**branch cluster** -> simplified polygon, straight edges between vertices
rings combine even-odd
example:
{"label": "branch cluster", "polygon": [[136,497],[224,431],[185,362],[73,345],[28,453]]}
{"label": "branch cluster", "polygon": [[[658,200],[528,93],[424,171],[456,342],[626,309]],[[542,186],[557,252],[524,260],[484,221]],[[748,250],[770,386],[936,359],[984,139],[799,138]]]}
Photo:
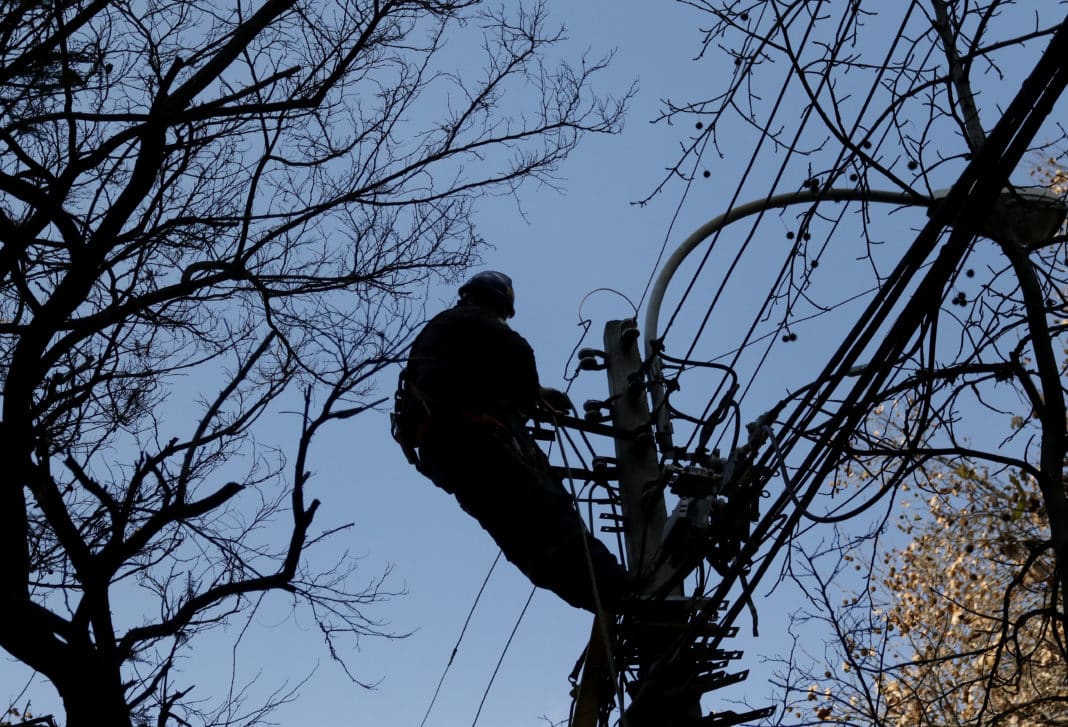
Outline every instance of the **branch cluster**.
{"label": "branch cluster", "polygon": [[[420,313],[414,297],[434,277],[453,277],[474,261],[483,243],[474,226],[474,204],[487,193],[515,193],[526,179],[553,184],[557,167],[584,134],[617,131],[626,99],[596,97],[590,84],[607,59],[557,60],[562,33],[549,27],[544,5],[483,11],[475,0],[277,1],[223,8],[195,0],[173,3],[2,0],[0,7],[0,424],[6,463],[0,482],[0,646],[54,683],[66,703],[69,724],[129,724],[133,712],[162,725],[211,711],[186,699],[190,687],[174,666],[195,635],[257,606],[265,592],[281,591],[312,610],[335,654],[335,639],[383,632],[362,607],[389,595],[382,585],[354,586],[351,563],[312,565],[305,549],[325,534],[312,528],[319,502],[307,495],[312,439],[327,424],[373,407],[374,376],[400,356]],[[281,410],[292,410],[286,443],[276,435]],[[445,46],[451,38],[482,52],[457,55]],[[246,719],[224,710],[213,724]]]}

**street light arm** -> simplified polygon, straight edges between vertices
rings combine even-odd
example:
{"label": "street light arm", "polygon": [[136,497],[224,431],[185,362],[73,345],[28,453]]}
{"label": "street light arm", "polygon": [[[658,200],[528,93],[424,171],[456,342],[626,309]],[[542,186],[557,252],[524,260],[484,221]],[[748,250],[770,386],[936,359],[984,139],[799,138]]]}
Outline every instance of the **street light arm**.
{"label": "street light arm", "polygon": [[701,243],[725,226],[750,215],[795,204],[822,201],[854,201],[877,202],[914,206],[930,206],[934,200],[914,194],[898,191],[865,190],[853,188],[832,188],[818,191],[806,190],[777,195],[753,201],[733,208],[726,213],[710,220],[696,230],[680,244],[663,266],[651,291],[645,317],[644,330],[646,356],[651,357],[659,352],[653,349],[657,339],[657,328],[660,309],[670,279],[688,255]]}

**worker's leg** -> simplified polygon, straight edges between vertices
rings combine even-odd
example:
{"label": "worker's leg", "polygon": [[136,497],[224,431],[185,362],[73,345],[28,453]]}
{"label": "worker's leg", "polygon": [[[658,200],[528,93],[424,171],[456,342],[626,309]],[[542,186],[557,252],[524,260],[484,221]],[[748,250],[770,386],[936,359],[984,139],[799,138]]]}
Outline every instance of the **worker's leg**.
{"label": "worker's leg", "polygon": [[573,606],[596,611],[590,575],[592,565],[603,609],[614,610],[629,590],[629,576],[603,544],[589,533],[574,507],[571,497],[539,459],[525,456],[506,433],[489,428],[470,426],[453,426],[437,431],[422,448],[423,470],[440,486],[454,495],[465,510],[479,521],[495,540],[506,556],[537,585],[553,591]]}
{"label": "worker's leg", "polygon": [[632,579],[604,544],[590,533],[577,510],[572,495],[551,471],[548,460],[533,440],[519,440],[521,464],[532,471],[532,481],[536,483],[535,508],[543,525],[541,540],[545,547],[531,568],[544,572],[530,575],[533,580],[541,579],[552,585],[545,585],[573,605],[596,612],[596,604],[590,586],[590,570],[594,574],[598,588],[596,594],[602,608],[609,612],[617,612],[621,600],[633,591]]}

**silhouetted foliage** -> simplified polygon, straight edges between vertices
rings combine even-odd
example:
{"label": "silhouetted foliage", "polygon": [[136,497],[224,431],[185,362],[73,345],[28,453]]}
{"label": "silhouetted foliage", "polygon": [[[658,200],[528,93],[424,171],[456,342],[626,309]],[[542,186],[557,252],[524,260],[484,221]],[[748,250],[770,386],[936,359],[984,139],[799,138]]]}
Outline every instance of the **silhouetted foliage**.
{"label": "silhouetted foliage", "polygon": [[[477,0],[268,1],[249,6],[187,1],[163,4],[96,0],[0,1],[0,370],[4,467],[0,497],[0,647],[52,682],[65,702],[67,725],[251,724],[293,695],[290,688],[257,705],[238,687],[216,692],[177,665],[201,634],[254,613],[263,593],[281,592],[314,616],[334,656],[353,652],[343,641],[383,632],[366,607],[388,595],[379,579],[355,583],[352,561],[316,563],[307,548],[329,534],[314,525],[320,502],[309,493],[311,443],[323,427],[374,406],[373,377],[401,353],[420,314],[417,295],[432,277],[452,277],[473,261],[482,245],[471,214],[486,193],[515,193],[525,180],[554,184],[554,171],[585,132],[615,132],[626,99],[597,98],[589,83],[607,59],[552,60],[561,34],[549,27],[543,4],[486,9]],[[445,42],[464,33],[463,54]]]}
{"label": "silhouetted foliage", "polygon": [[[676,162],[650,195],[701,190],[713,157],[748,153],[742,176],[713,212],[775,202],[714,234],[660,336],[668,354],[725,367],[703,414],[718,426],[695,427],[684,447],[717,447],[753,466],[742,485],[766,493],[751,540],[723,577],[700,585],[715,600],[734,593],[722,623],[730,624],[776,579],[793,581],[811,601],[797,616],[795,649],[786,655],[780,723],[897,724],[1031,724],[1063,711],[1068,580],[1068,510],[1063,473],[1066,454],[1063,355],[1068,283],[1062,213],[1050,198],[1037,203],[1054,212],[1044,231],[1026,235],[1014,227],[1030,204],[1020,193],[1035,180],[1064,200],[1061,156],[1066,134],[1055,113],[1068,79],[1068,30],[1062,5],[1036,2],[919,0],[891,4],[754,0],[750,2],[684,2],[699,11],[703,36],[698,62],[720,63],[731,75],[695,100],[668,102],[662,118],[691,131]],[[906,531],[894,532],[902,501],[911,504]]]}

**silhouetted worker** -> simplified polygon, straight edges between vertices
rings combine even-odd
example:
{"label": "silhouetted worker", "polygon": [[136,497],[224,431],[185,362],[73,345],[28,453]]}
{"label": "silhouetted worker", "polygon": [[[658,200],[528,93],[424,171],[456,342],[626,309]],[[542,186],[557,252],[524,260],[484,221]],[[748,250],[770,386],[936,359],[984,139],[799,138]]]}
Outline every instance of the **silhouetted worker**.
{"label": "silhouetted worker", "polygon": [[459,289],[459,303],[432,318],[414,340],[400,389],[394,433],[410,458],[436,485],[455,496],[461,506],[487,530],[505,554],[535,585],[551,590],[573,606],[596,612],[590,572],[592,566],[602,607],[609,612],[617,610],[621,599],[629,593],[629,576],[602,543],[588,532],[563,484],[551,472],[546,458],[526,429],[527,418],[539,407],[560,412],[572,406],[564,393],[540,386],[533,352],[527,341],[507,325],[506,320],[514,315],[514,295],[510,278],[500,272],[486,271],[476,274]]}

